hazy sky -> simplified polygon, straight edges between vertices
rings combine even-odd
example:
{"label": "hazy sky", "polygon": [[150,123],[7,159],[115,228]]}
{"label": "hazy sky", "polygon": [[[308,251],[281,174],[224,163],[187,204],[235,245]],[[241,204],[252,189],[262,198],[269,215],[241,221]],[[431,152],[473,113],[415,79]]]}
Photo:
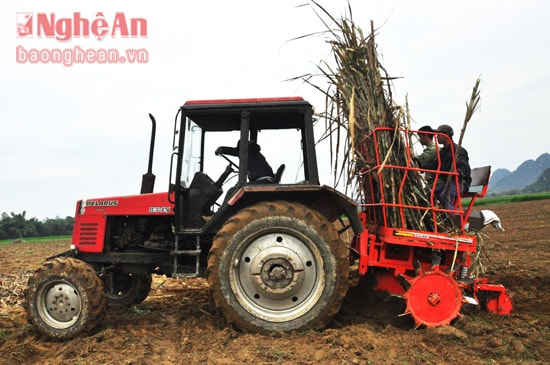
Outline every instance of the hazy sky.
{"label": "hazy sky", "polygon": [[[316,70],[319,60],[330,59],[330,49],[322,36],[287,42],[294,38],[323,30],[323,25],[310,6],[299,7],[307,1],[280,0],[274,1],[243,0],[225,1],[55,1],[3,1],[0,7],[0,118],[2,125],[0,136],[0,212],[27,212],[27,217],[43,218],[73,215],[77,199],[138,193],[142,175],[147,167],[150,126],[147,114],[152,112],[158,121],[154,172],[157,176],[156,192],[167,190],[174,117],[180,104],[193,99],[286,96],[300,95],[322,110],[324,101],[311,86],[284,80]],[[368,32],[372,19],[377,29],[377,41],[383,64],[390,75],[404,77],[394,82],[395,100],[403,105],[407,94],[415,126],[450,124],[458,131],[464,118],[465,106],[476,78],[481,77],[481,106],[467,128],[464,144],[469,153],[472,167],[488,165],[513,170],[522,162],[548,152],[550,83],[550,32],[547,25],[550,3],[543,1],[418,1],[354,0],[351,5],[355,22]],[[30,63],[32,49],[48,52],[47,57],[53,57],[53,50],[72,50],[118,49],[123,55],[126,49],[146,49],[149,58],[147,63],[99,64],[82,63],[74,65]],[[47,36],[47,23],[41,23],[42,34],[38,35],[37,19],[72,19],[79,13],[82,28],[90,29],[91,36],[76,36],[64,41]],[[141,18],[147,22],[147,36],[126,37],[120,32],[97,39],[105,24],[96,21],[104,17],[109,27],[114,25],[117,13],[124,13],[124,19]],[[347,1],[320,1],[336,18],[347,11]],[[18,37],[16,23],[24,23],[25,13],[34,20],[30,35]],[[57,34],[62,39],[67,21],[59,21]],[[322,174],[323,183],[331,184],[328,174]],[[321,168],[326,171],[327,162],[319,161]]]}

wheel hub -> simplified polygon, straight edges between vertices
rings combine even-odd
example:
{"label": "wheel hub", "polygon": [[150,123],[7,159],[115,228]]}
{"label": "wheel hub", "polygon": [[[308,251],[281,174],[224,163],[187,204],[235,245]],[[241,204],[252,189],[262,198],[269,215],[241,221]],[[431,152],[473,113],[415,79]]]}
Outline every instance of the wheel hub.
{"label": "wheel hub", "polygon": [[252,283],[254,283],[255,289],[261,296],[269,295],[270,297],[290,294],[303,280],[303,275],[304,265],[297,253],[285,247],[277,246],[272,246],[261,251],[252,259],[250,267],[252,276]]}
{"label": "wheel hub", "polygon": [[256,316],[268,318],[270,321],[287,320],[301,315],[309,309],[310,302],[316,300],[322,284],[319,280],[321,267],[317,264],[319,259],[309,245],[293,235],[282,233],[269,233],[261,236],[251,241],[249,245],[240,253],[238,258],[235,262],[235,275],[232,280],[235,292],[244,308]]}
{"label": "wheel hub", "polygon": [[63,283],[59,283],[54,285],[46,291],[44,298],[44,307],[47,313],[54,321],[63,322],[71,322],[80,312],[81,308],[80,297],[74,288],[70,285]]}
{"label": "wheel hub", "polygon": [[433,306],[437,306],[440,303],[441,299],[440,295],[436,292],[431,292],[433,293],[428,294],[427,300],[429,301],[427,302]]}
{"label": "wheel hub", "polygon": [[278,289],[283,288],[287,286],[292,282],[294,275],[294,270],[291,264],[287,259],[275,258],[268,260],[263,264],[260,275],[262,282],[268,287],[274,289]]}

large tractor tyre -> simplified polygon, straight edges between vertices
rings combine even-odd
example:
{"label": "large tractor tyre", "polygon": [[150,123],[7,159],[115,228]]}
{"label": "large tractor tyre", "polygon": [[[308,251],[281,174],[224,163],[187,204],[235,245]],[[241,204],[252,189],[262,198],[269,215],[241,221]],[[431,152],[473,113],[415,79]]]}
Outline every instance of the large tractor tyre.
{"label": "large tractor tyre", "polygon": [[106,311],[106,299],[101,281],[92,267],[83,261],[73,258],[57,258],[47,262],[41,267],[29,278],[28,285],[25,291],[25,302],[24,306],[29,320],[39,331],[50,338],[63,340],[72,338],[90,331],[103,321]]}
{"label": "large tractor tyre", "polygon": [[287,331],[323,328],[339,310],[348,288],[349,265],[348,261],[349,249],[345,247],[333,225],[321,214],[299,203],[278,201],[260,203],[242,210],[229,219],[214,238],[208,261],[208,278],[214,302],[228,322],[245,332]]}
{"label": "large tractor tyre", "polygon": [[143,302],[147,297],[151,289],[152,279],[151,274],[131,273],[126,273],[116,269],[100,273],[99,275],[103,283],[107,300],[107,306],[113,308],[126,307]]}

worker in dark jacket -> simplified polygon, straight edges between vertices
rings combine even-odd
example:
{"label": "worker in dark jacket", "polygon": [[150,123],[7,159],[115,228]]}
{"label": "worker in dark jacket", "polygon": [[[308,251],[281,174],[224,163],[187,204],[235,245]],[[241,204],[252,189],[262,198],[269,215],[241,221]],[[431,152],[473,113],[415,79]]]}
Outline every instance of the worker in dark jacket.
{"label": "worker in dark jacket", "polygon": [[[249,181],[256,184],[267,183],[273,183],[274,174],[272,169],[261,152],[261,147],[256,143],[252,141],[249,141],[248,146],[248,165],[247,170]],[[240,142],[239,140],[236,147],[230,147],[222,146],[217,148],[215,152],[216,155],[224,154],[239,157]]]}
{"label": "worker in dark jacket", "polygon": [[[440,164],[440,171],[454,172],[454,168],[453,153],[456,160],[456,172],[458,172],[458,184],[461,194],[468,191],[471,181],[471,169],[469,163],[469,159],[467,151],[462,146],[457,153],[458,146],[453,140],[453,129],[448,125],[441,125],[435,131],[445,135],[437,135],[437,140],[439,144],[443,146],[440,150],[439,156]],[[457,183],[453,177],[447,184],[448,176],[443,174],[439,176],[436,187],[434,191],[435,195],[445,208],[450,210],[454,210],[454,203],[457,197]]]}

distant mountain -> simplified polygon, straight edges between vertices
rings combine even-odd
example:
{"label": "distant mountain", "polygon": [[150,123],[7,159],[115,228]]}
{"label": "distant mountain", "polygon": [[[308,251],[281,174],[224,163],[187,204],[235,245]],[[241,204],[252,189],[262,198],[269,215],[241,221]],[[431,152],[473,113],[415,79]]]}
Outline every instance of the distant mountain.
{"label": "distant mountain", "polygon": [[546,192],[550,192],[550,168],[549,168],[545,170],[542,174],[534,183],[529,185],[523,189],[524,192],[531,193]]}
{"label": "distant mountain", "polygon": [[507,177],[513,173],[510,170],[506,169],[497,169],[497,170],[493,172],[490,178],[490,184],[488,185],[492,186],[494,185],[503,179]]}
{"label": "distant mountain", "polygon": [[495,171],[491,177],[489,185],[489,192],[494,192],[508,190],[520,190],[535,182],[542,174],[545,170],[550,168],[550,153],[541,154],[536,160],[528,160],[522,163],[515,171],[511,172],[506,169],[499,169]]}

